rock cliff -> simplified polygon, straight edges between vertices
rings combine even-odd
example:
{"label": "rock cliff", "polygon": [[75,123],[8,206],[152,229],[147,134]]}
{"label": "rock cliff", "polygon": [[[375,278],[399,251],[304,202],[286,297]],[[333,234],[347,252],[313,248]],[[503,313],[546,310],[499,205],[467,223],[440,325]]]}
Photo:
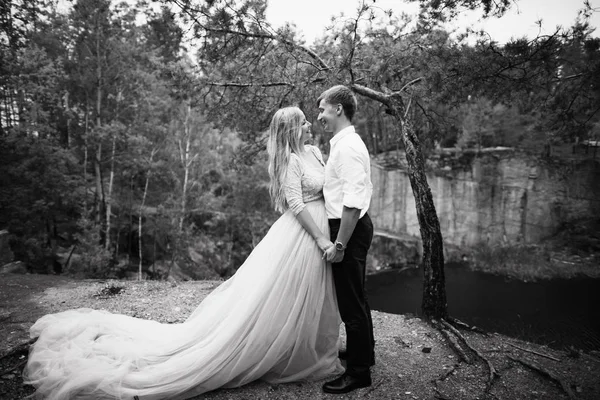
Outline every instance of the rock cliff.
{"label": "rock cliff", "polygon": [[[478,153],[467,153],[455,151],[441,152],[429,160],[427,176],[440,222],[445,243],[463,248],[486,244],[493,245],[498,244],[535,243],[556,233],[564,223],[600,215],[600,160],[560,161],[536,158],[507,149],[491,149]],[[415,240],[420,238],[414,198],[402,156],[388,154],[373,159],[372,176],[374,189],[370,211],[377,232],[382,235]]]}

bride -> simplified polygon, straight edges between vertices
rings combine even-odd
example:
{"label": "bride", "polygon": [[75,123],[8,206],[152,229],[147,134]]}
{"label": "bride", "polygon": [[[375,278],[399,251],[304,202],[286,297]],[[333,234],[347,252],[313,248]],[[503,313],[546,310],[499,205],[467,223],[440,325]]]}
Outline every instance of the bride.
{"label": "bride", "polygon": [[337,343],[340,323],[332,280],[331,268],[322,258],[323,251],[332,246],[323,199],[324,164],[318,148],[303,144],[311,137],[310,124],[298,107],[287,107],[277,111],[270,125],[268,152],[271,196],[277,210],[284,212],[234,275],[205,298],[184,323],[168,324],[90,309],[79,309],[43,316],[30,328],[31,336],[38,339],[31,349],[24,375],[25,382],[36,387],[35,397],[46,399],[186,399],[214,389],[237,387],[258,379],[273,383],[322,379],[341,372]]}

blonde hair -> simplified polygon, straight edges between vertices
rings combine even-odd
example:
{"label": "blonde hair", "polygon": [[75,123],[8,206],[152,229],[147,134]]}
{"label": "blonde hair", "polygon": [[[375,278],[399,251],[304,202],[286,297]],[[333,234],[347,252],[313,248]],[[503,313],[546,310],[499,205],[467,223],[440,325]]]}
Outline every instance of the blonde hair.
{"label": "blonde hair", "polygon": [[268,170],[270,178],[270,194],[272,203],[275,209],[280,212],[284,212],[288,207],[283,188],[287,173],[291,155],[292,152],[298,154],[300,153],[302,144],[300,140],[302,132],[302,126],[304,122],[304,115],[298,107],[286,107],[277,111],[273,117],[269,129],[269,138],[267,148],[269,156],[269,163]]}

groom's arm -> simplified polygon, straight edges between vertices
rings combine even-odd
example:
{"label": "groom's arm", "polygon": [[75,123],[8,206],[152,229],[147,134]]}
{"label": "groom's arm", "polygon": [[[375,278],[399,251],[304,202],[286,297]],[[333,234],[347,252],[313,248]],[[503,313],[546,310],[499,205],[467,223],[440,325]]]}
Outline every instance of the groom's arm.
{"label": "groom's arm", "polygon": [[[339,231],[338,232],[336,240],[340,242],[346,247],[353,233],[360,216],[361,209],[355,208],[351,208],[344,206],[343,208]],[[326,252],[327,258],[329,262],[339,262],[343,259],[345,251],[335,251],[334,248]]]}

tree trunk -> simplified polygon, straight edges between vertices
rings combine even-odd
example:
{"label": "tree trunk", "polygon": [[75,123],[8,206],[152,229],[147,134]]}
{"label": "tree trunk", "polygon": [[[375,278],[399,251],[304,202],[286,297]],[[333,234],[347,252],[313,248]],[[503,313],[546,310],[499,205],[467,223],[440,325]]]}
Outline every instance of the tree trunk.
{"label": "tree trunk", "polygon": [[[101,242],[103,241],[104,231],[101,226],[103,218],[102,217],[104,210],[105,202],[101,172],[101,166],[102,144],[100,139],[98,144],[95,161],[96,185],[96,208],[97,206],[96,223],[100,232]],[[97,81],[96,104],[96,129],[100,130],[101,124],[101,109],[102,87],[102,73],[100,57],[100,38],[99,33],[96,36],[97,67],[96,76]]]}
{"label": "tree trunk", "polygon": [[65,104],[64,104],[66,116],[67,116],[66,130],[66,134],[65,143],[67,148],[70,149],[71,145],[70,125],[71,121],[71,116],[69,102],[69,92],[67,91],[64,96],[64,98]]}
{"label": "tree trunk", "polygon": [[142,280],[142,263],[143,259],[142,242],[142,230],[143,210],[147,194],[151,172],[153,157],[155,153],[154,148],[151,153],[149,165],[149,170],[146,176],[146,180],[141,204],[140,205],[138,217],[138,251],[139,259],[138,280]]}
{"label": "tree trunk", "polygon": [[12,121],[12,126],[14,127],[19,125],[19,114],[18,99],[15,98],[15,93],[16,87],[15,85],[15,89],[10,92],[11,111]]}
{"label": "tree trunk", "polygon": [[181,209],[181,213],[179,221],[179,233],[183,233],[183,225],[186,213],[187,197],[187,190],[189,178],[189,173],[192,161],[190,159],[191,132],[190,123],[191,106],[188,104],[186,111],[186,115],[184,123],[184,132],[185,150],[183,147],[181,139],[179,142],[181,163],[184,168],[184,177],[182,190]]}
{"label": "tree trunk", "polygon": [[156,236],[156,229],[154,229],[153,238],[153,254],[152,269],[153,275],[155,278],[156,280],[156,263],[155,265],[156,259],[156,249],[157,245]]}
{"label": "tree trunk", "polygon": [[382,93],[360,85],[352,84],[351,89],[364,96],[380,102],[388,107],[388,112],[393,116],[400,126],[401,137],[405,148],[408,170],[408,174],[415,200],[417,216],[419,223],[423,249],[423,263],[424,279],[422,309],[423,315],[427,318],[439,319],[448,317],[445,286],[443,244],[441,231],[430,188],[426,178],[424,160],[419,140],[411,123],[406,117],[406,108],[401,97],[398,93],[390,95]]}
{"label": "tree trunk", "polygon": [[134,208],[133,201],[134,190],[133,187],[133,176],[130,177],[129,196],[129,208],[128,212],[129,218],[129,225],[127,229],[127,266],[131,265],[130,264],[130,257],[132,253],[133,247],[132,239],[133,235],[133,220],[134,222],[133,215],[134,215],[133,208]]}
{"label": "tree trunk", "polygon": [[146,178],[143,196],[138,215],[138,255],[139,259],[138,270],[138,280],[142,280],[143,255],[143,251],[142,247],[143,243],[142,238],[143,230],[142,226],[143,218],[143,209],[147,193],[148,186],[149,182],[150,174],[149,172],[146,177]]}
{"label": "tree trunk", "polygon": [[[111,244],[111,235],[110,237],[111,228],[112,197],[115,169],[115,163],[116,143],[117,135],[116,131],[111,129],[112,139],[111,163],[110,172],[108,192],[106,200],[107,207],[106,214],[106,234],[105,248],[108,250]],[[117,103],[115,120],[119,120],[120,103],[122,91],[119,89],[117,93],[116,104]],[[115,255],[119,255],[116,252]]]}
{"label": "tree trunk", "polygon": [[396,119],[401,126],[401,136],[405,148],[408,170],[408,174],[414,196],[423,248],[423,269],[424,277],[422,307],[423,315],[428,318],[440,319],[448,317],[445,285],[443,243],[440,226],[430,188],[426,178],[424,161],[419,141],[411,122],[402,118],[396,115]]}
{"label": "tree trunk", "polygon": [[85,121],[84,142],[84,160],[83,165],[84,187],[85,190],[84,195],[84,214],[87,218],[88,208],[88,179],[87,175],[88,155],[88,144],[89,122],[89,117],[88,108],[86,107]]}
{"label": "tree trunk", "polygon": [[106,219],[105,248],[109,250],[111,242],[110,236],[111,224],[112,195],[114,178],[114,162],[116,147],[116,136],[117,135],[113,134],[112,148],[111,159],[111,165],[109,182],[108,191],[106,199]]}
{"label": "tree trunk", "polygon": [[10,94],[12,89],[9,83],[7,78],[5,81],[6,85],[4,89],[4,114],[5,116],[4,121],[6,121],[6,124],[7,130],[11,128],[12,128],[12,111],[11,96]]}
{"label": "tree trunk", "polygon": [[17,94],[17,99],[18,119],[19,125],[23,127],[26,123],[25,106],[25,94],[23,89],[19,88],[18,87]]}
{"label": "tree trunk", "polygon": [[[96,214],[95,219],[96,225],[102,233],[101,224],[102,218],[101,218],[104,211],[104,194],[102,182],[101,167],[100,162],[101,164],[102,145],[103,144],[99,143],[97,148],[95,157],[94,162],[94,169],[96,181],[96,205],[95,203],[96,210]],[[103,236],[103,233],[100,235]]]}

